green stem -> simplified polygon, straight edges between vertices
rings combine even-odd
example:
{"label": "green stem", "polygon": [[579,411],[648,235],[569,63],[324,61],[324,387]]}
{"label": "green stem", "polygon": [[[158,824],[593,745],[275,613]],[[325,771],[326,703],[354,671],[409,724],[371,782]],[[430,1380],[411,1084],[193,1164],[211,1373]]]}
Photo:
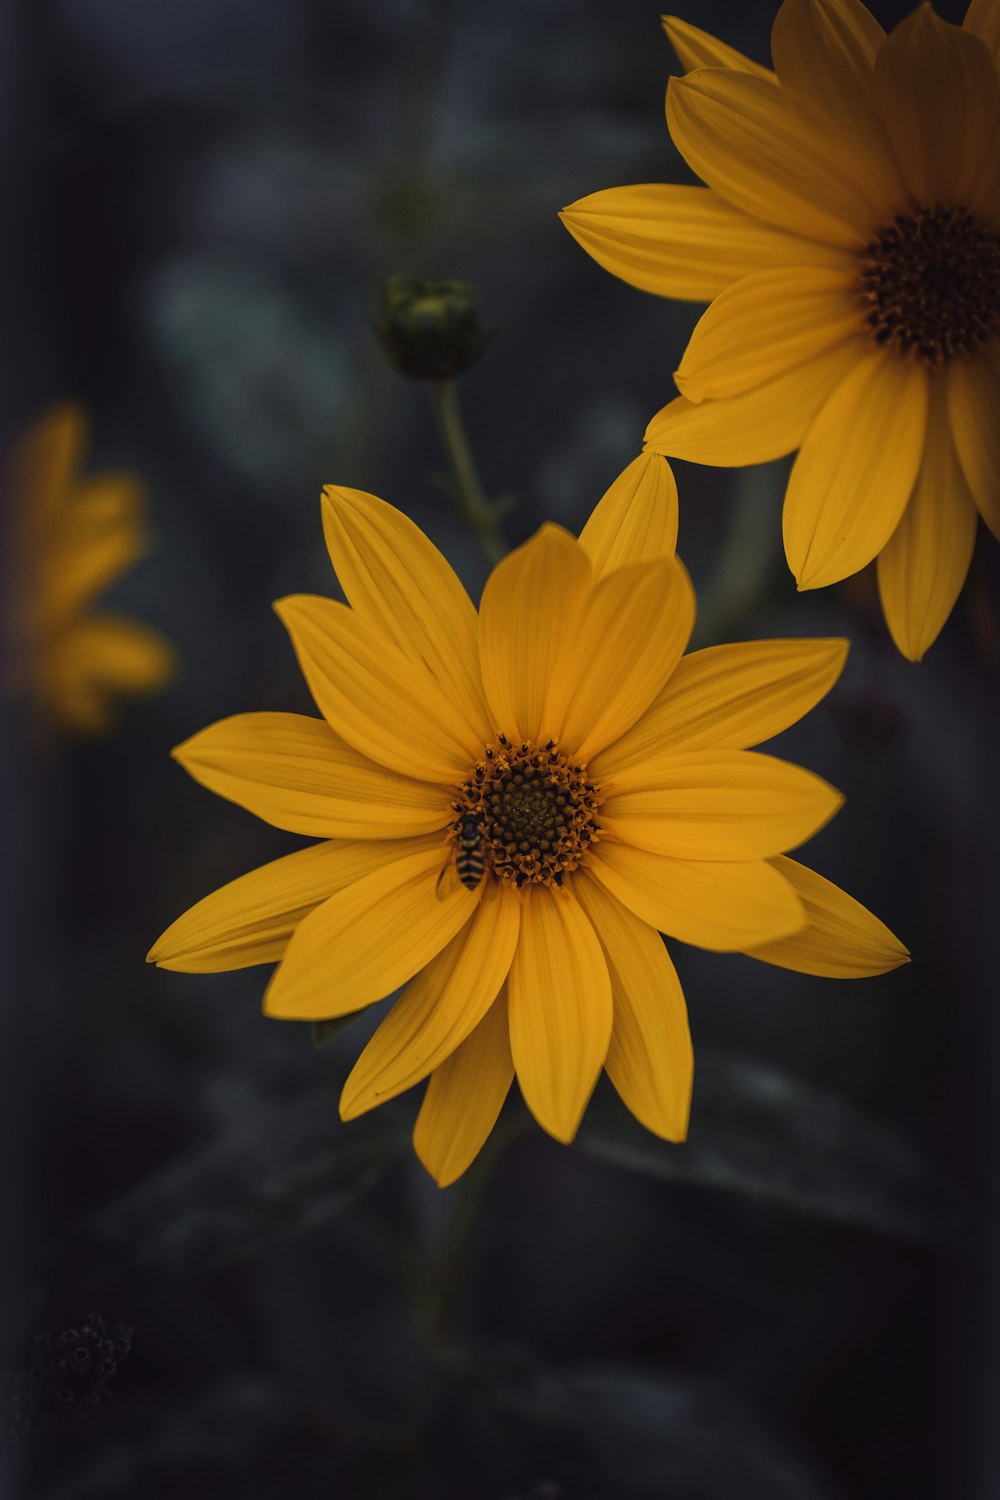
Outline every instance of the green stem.
{"label": "green stem", "polygon": [[451,379],[430,382],[432,401],[452,473],[455,500],[462,517],[476,534],[490,562],[495,564],[509,551],[500,526],[498,508],[487,499],[480,481],[459,409],[456,383]]}
{"label": "green stem", "polygon": [[767,594],[773,578],[773,536],[780,517],[780,487],[772,468],[744,470],[738,478],[733,490],[727,533],[718,554],[714,572],[702,594],[692,647],[715,644],[744,629]]}

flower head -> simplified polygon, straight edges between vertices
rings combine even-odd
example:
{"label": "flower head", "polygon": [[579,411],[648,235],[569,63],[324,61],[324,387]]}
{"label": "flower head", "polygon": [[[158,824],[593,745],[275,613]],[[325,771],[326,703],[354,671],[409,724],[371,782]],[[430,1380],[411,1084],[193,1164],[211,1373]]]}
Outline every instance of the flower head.
{"label": "flower head", "polygon": [[163,636],[141,622],[106,611],[91,611],[92,602],[148,551],[141,486],[132,474],[78,475],[87,429],[79,408],[64,404],[46,412],[18,442],[10,461],[10,532],[5,554],[5,625],[7,636],[8,689],[48,723],[66,731],[89,734],[105,732],[112,724],[114,699],[162,689],[176,671],[175,651]]}
{"label": "flower head", "polygon": [[602,1067],[633,1114],[658,1135],[677,1141],[686,1134],[693,1064],[683,994],[660,934],[821,974],[877,973],[905,961],[905,951],[876,918],[826,881],[783,856],[825,824],[842,799],[812,773],[746,749],[801,717],[837,679],[847,650],[843,641],[770,641],[683,654],[695,616],[691,584],[674,554],[677,500],[667,463],[649,453],[634,461],[604,497],[578,539],[550,524],[493,569],[477,612],[446,561],[407,517],[370,494],[328,487],[322,511],[329,551],[349,604],[299,595],[277,605],[323,719],[273,713],[241,714],[198,733],[174,754],[198,781],[280,827],[325,840],[236,880],[189,910],[154,945],[150,958],[166,967],[200,972],[278,961],[263,1002],[268,1015],[298,1020],[344,1016],[404,987],[346,1081],[340,1111],[348,1119],[430,1078],[414,1134],[417,1153],[441,1184],[462,1173],[489,1135],[514,1076],[533,1115],[557,1140],[571,1141]]}
{"label": "flower head", "polygon": [[783,509],[785,554],[801,589],[821,587],[849,576],[877,557],[881,600],[892,635],[904,655],[919,660],[945,623],[968,572],[979,514],[1000,537],[1000,188],[1000,7],[995,0],[972,0],[963,28],[944,23],[926,4],[888,35],[859,0],[784,0],[772,29],[773,73],[683,21],[665,18],[667,31],[688,73],[669,82],[666,117],[674,143],[707,187],[643,186],[598,192],[564,211],[566,226],[598,262],[631,284],[665,296],[709,301],[675,376],[681,394],[653,419],[645,437],[659,453],[722,466],[759,462],[798,450]]}

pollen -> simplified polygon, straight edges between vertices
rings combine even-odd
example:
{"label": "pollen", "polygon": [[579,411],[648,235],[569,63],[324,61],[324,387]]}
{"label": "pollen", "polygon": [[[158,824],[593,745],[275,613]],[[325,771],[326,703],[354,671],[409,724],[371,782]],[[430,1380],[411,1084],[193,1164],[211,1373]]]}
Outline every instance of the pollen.
{"label": "pollen", "polygon": [[860,253],[860,295],[868,328],[875,343],[900,355],[911,356],[934,370],[942,370],[954,357],[975,352],[1000,325],[1000,239],[963,207],[938,207],[901,214],[881,230]]}
{"label": "pollen", "polygon": [[528,884],[562,885],[563,877],[577,868],[601,831],[595,816],[601,801],[600,789],[589,780],[584,766],[572,764],[553,741],[538,746],[529,740],[514,744],[501,734],[488,748],[453,804],[456,815],[453,829],[457,831],[465,818],[480,818],[483,832],[483,853],[487,867],[498,880],[520,886]]}

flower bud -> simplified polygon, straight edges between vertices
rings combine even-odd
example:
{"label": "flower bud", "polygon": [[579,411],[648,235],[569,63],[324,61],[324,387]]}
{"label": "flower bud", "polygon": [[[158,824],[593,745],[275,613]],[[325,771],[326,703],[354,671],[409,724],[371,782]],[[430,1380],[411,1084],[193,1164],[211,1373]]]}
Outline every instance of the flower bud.
{"label": "flower bud", "polygon": [[381,311],[376,327],[390,361],[401,374],[411,378],[429,380],[445,380],[461,374],[478,359],[495,331],[481,322],[475,290],[466,283],[446,280],[424,280],[396,275],[389,278],[384,289]]}

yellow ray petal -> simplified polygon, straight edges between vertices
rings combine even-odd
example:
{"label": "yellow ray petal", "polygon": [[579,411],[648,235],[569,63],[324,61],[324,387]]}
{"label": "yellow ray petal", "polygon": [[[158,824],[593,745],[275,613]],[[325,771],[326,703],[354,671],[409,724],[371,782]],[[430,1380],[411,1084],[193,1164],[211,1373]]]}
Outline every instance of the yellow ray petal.
{"label": "yellow ray petal", "polygon": [[909,961],[908,951],[882,922],[857,901],[825,878],[789,859],[781,857],[772,862],[799,894],[807,914],[808,924],[798,933],[783,940],[746,949],[748,956],[782,967],[813,975],[836,978],[865,977],[889,971]]}
{"label": "yellow ray petal", "polygon": [[551,689],[544,721],[570,758],[583,763],[631,727],[658,694],[681,657],[694,624],[695,600],[689,577],[677,558],[662,558],[653,563],[635,564],[607,575],[595,588],[579,628],[567,641],[567,650]]}
{"label": "yellow ray petal", "polygon": [[568,206],[560,215],[565,227],[599,265],[632,286],[659,296],[707,302],[732,283],[755,270],[794,264],[835,264],[842,252],[766,223],[734,207],[708,188],[683,185],[646,184],[600,190]]}
{"label": "yellow ray petal", "polygon": [[472,919],[411,981],[371,1039],[345,1083],[340,1103],[341,1118],[351,1119],[406,1090],[429,1075],[465,1040],[492,1006],[506,978],[516,946],[520,920],[520,896],[514,887],[488,880]]}
{"label": "yellow ray petal", "polygon": [[995,0],[971,0],[963,22],[964,29],[978,36],[986,45],[991,54],[998,69],[1000,69],[1000,7]]}
{"label": "yellow ray petal", "polygon": [[827,138],[836,141],[837,159],[863,186],[867,202],[885,208],[884,222],[906,205],[906,193],[875,98],[873,65],[886,34],[861,0],[783,0],[772,29],[772,53],[782,92],[795,102]]}
{"label": "yellow ray petal", "polygon": [[518,739],[549,738],[543,731],[543,716],[551,682],[560,664],[566,641],[574,636],[591,584],[591,570],[587,554],[577,541],[561,528],[547,523],[535,536],[496,565],[484,588],[480,612],[480,654],[482,674],[496,729]]}
{"label": "yellow ray petal", "polygon": [[10,478],[15,507],[27,520],[29,530],[48,538],[61,518],[70,499],[86,441],[87,425],[82,409],[73,403],[65,402],[51,407],[17,442],[11,455]]}
{"label": "yellow ray petal", "polygon": [[678,498],[676,482],[669,464],[659,455],[646,451],[631,461],[604,494],[580,533],[579,542],[590,559],[595,581],[626,565],[675,555],[678,527]]}
{"label": "yellow ray petal", "polygon": [[634,914],[658,930],[693,945],[717,951],[741,951],[749,945],[773,941],[799,930],[805,923],[805,910],[787,881],[767,861],[711,862],[671,859],[610,840],[590,850],[587,869]]}
{"label": "yellow ray petal", "polygon": [[172,644],[154,628],[127,617],[104,612],[82,616],[64,629],[47,647],[42,664],[43,698],[64,722],[84,732],[101,732],[110,725],[112,701],[118,696],[141,695],[158,691],[174,678],[180,665]]}
{"label": "yellow ray petal", "polygon": [[737,208],[794,233],[847,249],[859,248],[866,243],[880,206],[867,201],[863,187],[837,164],[837,143],[818,130],[798,107],[769,81],[740,72],[704,68],[681,79],[671,78],[667,95],[667,121],[673,141],[696,174]]}
{"label": "yellow ray petal", "polygon": [[842,671],[849,644],[845,639],[808,639],[747,642],[707,648],[684,657],[655,702],[626,735],[599,755],[589,767],[598,784],[605,785],[655,755],[666,752],[744,749],[762,742],[798,721],[828,692]]}
{"label": "yellow ray petal", "polygon": [[566,1143],[572,1140],[607,1055],[612,1025],[611,985],[603,953],[592,925],[571,893],[537,886],[526,893],[518,944],[508,981],[511,1048],[521,1091],[529,1110],[548,1133]]}
{"label": "yellow ray petal", "polygon": [[614,1011],[612,1035],[605,1066],[615,1088],[632,1114],[648,1129],[668,1140],[679,1142],[686,1138],[693,1076],[693,1054],[683,991],[663,942],[656,930],[636,917],[596,881],[585,876],[574,883],[574,890],[602,945],[611,980]]}
{"label": "yellow ray petal", "polygon": [[857,333],[862,325],[858,300],[853,288],[858,272],[847,255],[840,269],[792,266],[754,273],[726,289],[703,315],[696,326],[675,377],[680,392],[691,402],[734,396],[805,365]]}
{"label": "yellow ray petal", "polygon": [[879,52],[875,68],[876,97],[906,183],[915,200],[920,204],[959,203],[974,211],[982,206],[981,191],[995,146],[995,136],[1000,118],[1000,94],[995,63],[981,38],[943,21],[925,4],[897,26]]}
{"label": "yellow ray petal", "polygon": [[392,642],[343,604],[314,596],[296,595],[279,601],[273,606],[290,634],[296,655],[317,706],[335,731],[364,756],[401,773],[419,779],[449,784],[461,779],[482,749],[473,731],[427,671],[401,653]]}
{"label": "yellow ray petal", "polygon": [[206,728],[172,751],[174,756],[198,782],[280,828],[309,836],[350,838],[399,838],[444,828],[452,817],[447,790],[434,784],[402,777],[356,752],[323,721],[295,714],[261,712],[233,716]]}
{"label": "yellow ray petal", "polygon": [[496,1123],[514,1075],[509,1039],[506,995],[502,994],[469,1037],[432,1074],[414,1129],[413,1144],[420,1161],[442,1189],[462,1175],[478,1154]]}
{"label": "yellow ray petal", "polygon": [[932,382],[924,457],[913,492],[899,525],[878,557],[878,583],[886,619],[899,650],[912,661],[919,661],[937,638],[963,586],[971,560],[976,534],[977,510],[954,449],[942,382]]}
{"label": "yellow ray petal", "polygon": [[656,452],[693,462],[725,467],[764,462],[783,456],[800,446],[821,406],[862,356],[865,345],[860,339],[846,341],[812,360],[738,396],[693,403],[679,396],[651,420],[645,435],[646,444]]}
{"label": "yellow ray petal", "polygon": [[826,586],[858,571],[874,558],[895,531],[916,479],[925,440],[928,378],[924,368],[875,351],[862,360],[827,401],[805,439],[791,473],[783,513],[785,553],[800,590]]}
{"label": "yellow ray petal", "polygon": [[461,885],[441,900],[435,890],[442,864],[443,846],[438,842],[376,869],[334,895],[298,924],[264,997],[264,1010],[269,1015],[288,1020],[325,1019],[348,1014],[390,994],[439,953],[472,916],[480,896]]}
{"label": "yellow ray petal", "polygon": [[481,743],[490,737],[491,726],[480,679],[476,611],[460,580],[437,548],[405,514],[366,492],[330,485],[323,490],[323,526],[329,553],[339,580],[353,609],[370,625],[389,637],[404,655],[421,664],[440,685],[462,715],[474,727]]}
{"label": "yellow ray petal", "polygon": [[72,504],[68,506],[42,560],[41,609],[49,629],[66,620],[102,591],[148,550],[148,537],[142,515],[143,487],[130,475],[107,475],[79,487]]}
{"label": "yellow ray petal", "polygon": [[684,69],[688,71],[704,67],[720,67],[738,70],[773,82],[777,81],[773,72],[707,32],[676,16],[662,16],[661,21],[665,32]]}
{"label": "yellow ray petal", "polygon": [[954,442],[964,474],[980,513],[995,536],[1000,540],[1000,422],[997,417],[1000,407],[1000,344],[995,340],[995,347],[975,359],[956,359],[947,372],[948,409]]}
{"label": "yellow ray petal", "polygon": [[609,795],[600,810],[601,827],[626,844],[675,859],[700,861],[766,859],[801,845],[821,829],[843,804],[842,795],[813,773],[770,756],[746,750],[686,753],[665,752],[620,774],[611,784]]}
{"label": "yellow ray petal", "polygon": [[297,923],[333,894],[376,870],[432,845],[427,836],[417,840],[318,843],[247,873],[204,898],[175,921],[155,943],[147,958],[164,968],[190,972],[217,972],[280,960]]}

